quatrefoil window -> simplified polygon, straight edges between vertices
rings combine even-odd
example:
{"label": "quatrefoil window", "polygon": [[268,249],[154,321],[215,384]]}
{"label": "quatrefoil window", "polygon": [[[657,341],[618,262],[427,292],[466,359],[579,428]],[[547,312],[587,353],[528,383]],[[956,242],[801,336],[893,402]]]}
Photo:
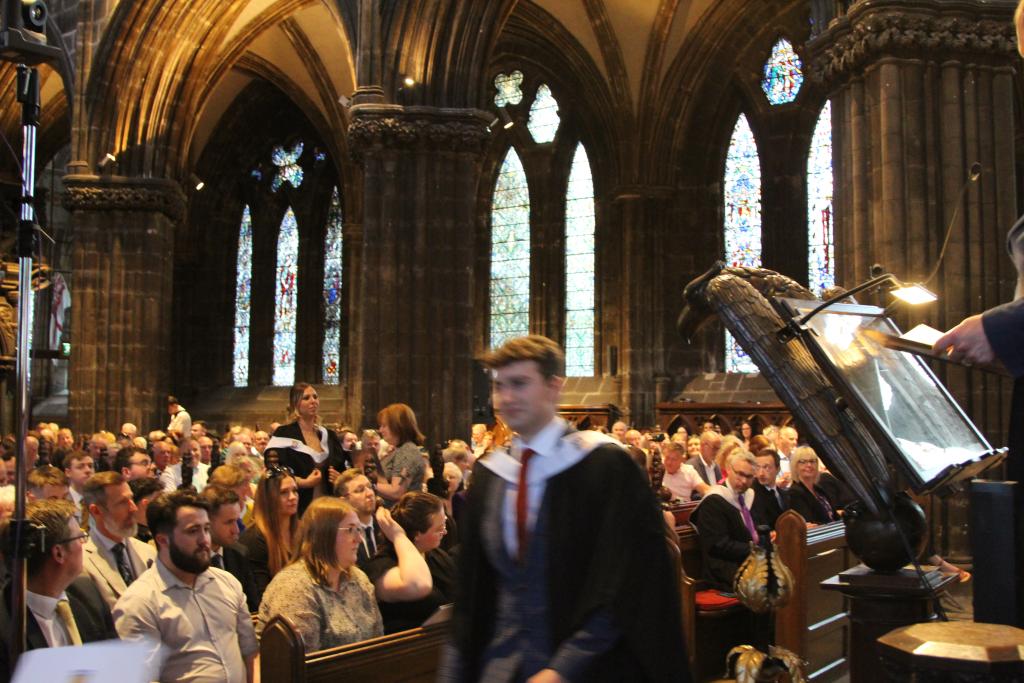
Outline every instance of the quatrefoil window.
{"label": "quatrefoil window", "polygon": [[299,188],[303,182],[304,176],[303,170],[298,161],[303,152],[303,143],[299,140],[290,151],[283,146],[275,146],[272,151],[272,161],[278,169],[271,186],[274,192],[278,191],[284,182],[288,182],[295,188]]}
{"label": "quatrefoil window", "polygon": [[516,70],[508,74],[501,73],[496,76],[494,80],[494,85],[497,91],[494,100],[496,107],[503,107],[509,104],[518,105],[523,99],[522,85],[524,77],[522,71]]}

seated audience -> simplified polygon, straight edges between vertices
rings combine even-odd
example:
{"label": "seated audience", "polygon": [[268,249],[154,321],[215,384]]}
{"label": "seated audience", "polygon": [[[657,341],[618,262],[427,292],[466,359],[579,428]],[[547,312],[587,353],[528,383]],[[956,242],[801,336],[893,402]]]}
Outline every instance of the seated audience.
{"label": "seated audience", "polygon": [[260,605],[256,630],[259,635],[272,617],[280,615],[286,616],[296,627],[307,653],[369,639],[383,634],[383,622],[375,600],[373,587],[366,575],[356,565],[356,556],[363,539],[363,529],[354,510],[344,501],[330,496],[315,499],[303,516],[298,531],[297,555],[293,562],[276,574],[266,590]]}
{"label": "seated audience", "polygon": [[700,456],[700,435],[694,435],[687,438],[686,445],[688,462]]}
{"label": "seated audience", "polygon": [[138,527],[135,538],[145,543],[150,543],[153,538],[148,526],[146,515],[149,503],[158,495],[163,492],[163,486],[156,478],[150,477],[131,479],[129,483],[136,508],[134,518]]}
{"label": "seated audience", "polygon": [[753,481],[756,464],[754,457],[748,452],[741,449],[732,453],[727,464],[729,475],[725,485],[712,486],[691,515],[690,521],[697,528],[702,552],[704,577],[716,588],[731,592],[734,577],[740,565],[750,554],[752,543],[758,542],[759,538],[750,510],[754,499],[754,492],[750,488]]}
{"label": "seated audience", "polygon": [[425,480],[426,472],[426,465],[420,449],[425,440],[424,435],[419,431],[415,415],[408,405],[397,403],[387,406],[378,413],[381,437],[393,450],[380,458],[380,469],[377,474],[376,489],[386,507],[391,507],[408,491],[421,491]]}
{"label": "seated audience", "polygon": [[[384,621],[385,633],[392,633],[420,626],[441,606],[453,601],[455,589],[455,566],[451,555],[439,547],[446,532],[444,510],[440,499],[430,494],[410,491],[402,497],[392,509],[391,514],[403,531],[389,541],[368,564],[367,573],[374,584]],[[378,519],[386,536],[389,532],[383,513],[378,513]]]}
{"label": "seated audience", "polygon": [[[32,549],[27,558],[26,623],[26,645],[28,650],[75,645],[117,638],[110,611],[96,587],[86,576],[82,576],[84,534],[76,523],[74,504],[65,500],[44,499],[27,504],[25,514],[28,521],[44,529],[42,546]],[[0,680],[7,681],[11,675],[7,645],[12,637],[7,590],[2,590],[0,596],[4,602],[0,630],[4,645],[0,650]],[[2,537],[7,548],[9,528],[5,527]]]}
{"label": "seated audience", "polygon": [[744,449],[742,440],[732,434],[721,437],[721,442],[715,457],[715,464],[722,473],[718,483],[724,483],[726,477],[728,473],[726,464],[729,456],[736,449]]}
{"label": "seated audience", "polygon": [[365,571],[367,563],[374,557],[383,539],[380,528],[375,521],[377,502],[376,494],[368,479],[360,469],[350,468],[338,476],[335,486],[335,494],[346,501],[353,509],[357,516],[362,530],[362,538],[357,554],[357,565]]}
{"label": "seated audience", "polygon": [[211,566],[227,571],[239,581],[246,596],[249,612],[256,612],[259,607],[258,591],[252,569],[248,561],[246,548],[238,543],[240,535],[241,501],[235,491],[208,485],[200,495],[209,507],[211,546]]}
{"label": "seated audience", "polygon": [[704,496],[710,487],[702,480],[697,472],[691,465],[683,463],[685,452],[685,446],[676,442],[668,442],[663,447],[665,473],[661,484],[671,492],[673,500],[691,501],[694,493]]}
{"label": "seated audience", "polygon": [[287,468],[275,465],[267,468],[257,487],[254,503],[253,523],[242,534],[239,541],[247,550],[249,562],[255,578],[258,596],[261,597],[274,575],[291,562],[298,523],[298,485],[292,472]]}
{"label": "seated audience", "polygon": [[201,492],[206,485],[210,465],[201,462],[201,450],[197,440],[187,436],[182,439],[178,448],[179,459],[163,469],[159,477],[167,491],[191,486],[195,491]]}
{"label": "seated audience", "polygon": [[26,498],[28,502],[45,499],[54,500],[67,500],[69,496],[68,480],[63,471],[51,465],[44,465],[28,471],[26,478],[26,486],[27,494]]}
{"label": "seated audience", "polygon": [[[757,524],[767,526],[774,531],[776,521],[783,511],[789,508],[789,491],[778,486],[777,479],[779,472],[779,454],[769,446],[758,451],[755,456],[756,465],[755,472],[756,480],[753,485],[755,494],[754,501],[751,507],[751,512]],[[752,442],[764,437],[754,436]]]}
{"label": "seated audience", "polygon": [[244,594],[237,580],[225,571],[210,566],[211,553],[207,503],[191,490],[180,490],[159,495],[149,506],[147,519],[158,548],[158,559],[119,599],[113,611],[117,633],[124,639],[144,638],[155,644],[149,660],[155,665],[159,662],[159,681],[170,683],[204,683],[208,682],[243,683],[253,681],[258,644]]}
{"label": "seated audience", "polygon": [[840,519],[842,509],[850,500],[844,484],[827,472],[821,472],[819,460],[814,450],[806,445],[795,449],[793,457],[794,473],[793,484],[789,487],[790,507],[803,516],[808,525],[825,524]]}
{"label": "seated audience", "polygon": [[130,486],[119,473],[109,471],[95,474],[86,483],[83,499],[88,511],[90,522],[89,538],[85,544],[84,572],[93,580],[108,606],[112,608],[118,599],[126,590],[155,560],[156,552],[151,546],[136,539],[137,525],[133,517],[136,510]]}
{"label": "seated audience", "polygon": [[699,438],[699,453],[697,457],[692,457],[685,463],[692,466],[704,482],[710,486],[717,484],[722,478],[722,472],[715,460],[722,441],[721,435],[713,430],[704,430]]}
{"label": "seated audience", "polygon": [[[62,466],[69,482],[69,497],[76,507],[76,518],[82,527],[83,507],[82,499],[85,483],[94,473],[94,464],[91,456],[80,450],[74,450],[65,455]],[[58,439],[61,433],[69,430],[59,430]]]}

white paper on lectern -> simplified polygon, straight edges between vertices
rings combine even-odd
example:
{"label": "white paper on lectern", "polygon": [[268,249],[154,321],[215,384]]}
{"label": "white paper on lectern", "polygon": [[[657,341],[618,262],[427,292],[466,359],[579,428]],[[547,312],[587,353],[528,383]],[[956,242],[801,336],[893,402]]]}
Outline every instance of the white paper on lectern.
{"label": "white paper on lectern", "polygon": [[156,680],[159,675],[159,669],[151,671],[148,659],[153,651],[153,644],[142,640],[125,641],[111,640],[70,647],[52,648],[29,650],[20,657],[11,683],[115,683],[145,683]]}
{"label": "white paper on lectern", "polygon": [[932,346],[944,333],[925,324],[919,324],[901,336],[904,340],[913,341]]}

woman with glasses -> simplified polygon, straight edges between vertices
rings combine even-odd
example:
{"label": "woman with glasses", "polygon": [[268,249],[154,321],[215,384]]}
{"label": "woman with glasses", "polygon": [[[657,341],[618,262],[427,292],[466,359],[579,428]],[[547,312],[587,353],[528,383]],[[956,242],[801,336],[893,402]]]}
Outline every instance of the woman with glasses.
{"label": "woman with glasses", "polygon": [[407,404],[397,403],[386,406],[378,414],[381,438],[394,450],[380,458],[380,468],[377,474],[376,490],[383,500],[384,506],[390,508],[407,492],[421,492],[424,484],[426,468],[425,460],[420,448],[425,443],[425,437],[419,430],[414,412]]}
{"label": "woman with glasses", "polygon": [[297,512],[299,499],[297,480],[289,468],[274,465],[267,468],[256,488],[253,511],[253,522],[242,534],[238,541],[247,549],[248,559],[255,579],[258,596],[262,595],[273,577],[291,561],[296,541],[298,522]]}
{"label": "woman with glasses", "polygon": [[299,488],[299,498],[298,515],[302,515],[314,498],[330,493],[327,471],[328,461],[336,463],[335,467],[342,471],[353,464],[344,457],[341,441],[334,432],[319,424],[319,398],[314,386],[301,382],[294,385],[289,392],[289,411],[292,421],[277,428],[267,444],[265,452],[275,451],[280,465],[291,468]]}
{"label": "woman with glasses", "polygon": [[384,622],[385,633],[392,633],[418,627],[440,607],[453,601],[455,596],[456,569],[452,555],[440,547],[446,532],[446,517],[441,499],[434,495],[418,492],[405,493],[391,511],[391,515],[412,542],[413,549],[427,570],[426,589],[409,581],[403,563],[410,559],[400,554],[397,544],[383,544],[376,555],[367,565],[367,573],[374,585]]}
{"label": "woman with glasses", "polygon": [[[271,618],[278,615],[285,616],[293,623],[301,637],[307,653],[378,637],[383,634],[382,620],[369,579],[356,565],[357,552],[362,540],[362,528],[356,513],[348,503],[338,498],[322,497],[312,502],[301,521],[297,536],[297,552],[294,560],[274,577],[263,596],[257,617],[256,632],[259,637]],[[387,534],[389,527],[392,531],[399,526],[389,519],[380,525]]]}
{"label": "woman with glasses", "polygon": [[840,519],[842,507],[850,500],[843,484],[830,474],[821,471],[818,457],[813,449],[807,446],[803,446],[796,449],[793,456],[794,480],[789,490],[789,507],[801,515],[809,525],[825,524]]}

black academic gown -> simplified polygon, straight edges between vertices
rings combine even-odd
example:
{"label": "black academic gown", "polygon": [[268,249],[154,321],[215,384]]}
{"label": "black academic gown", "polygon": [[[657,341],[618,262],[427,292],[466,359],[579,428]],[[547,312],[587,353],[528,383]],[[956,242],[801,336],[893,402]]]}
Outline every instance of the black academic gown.
{"label": "black academic gown", "polygon": [[[553,650],[582,627],[597,609],[608,610],[623,637],[612,649],[596,658],[584,678],[588,681],[690,681],[682,631],[678,572],[669,556],[661,512],[642,473],[618,445],[601,445],[573,466],[547,480],[544,509],[548,510],[548,611]],[[505,481],[478,462],[460,530],[459,585],[454,611],[454,643],[460,659],[462,680],[477,680],[482,656],[493,635],[499,579],[483,548],[481,537],[482,512],[489,498],[505,495]]]}
{"label": "black academic gown", "polygon": [[[267,447],[277,452],[279,465],[290,467],[298,478],[306,478],[318,467],[321,471],[322,478],[320,486],[322,494],[333,495],[327,471],[328,466],[334,466],[337,471],[340,466],[344,469],[352,465],[345,460],[346,454],[337,435],[331,429],[326,429],[327,454],[322,462],[317,463],[311,455],[301,450],[279,445],[284,441],[294,442],[301,447],[306,446],[299,422],[292,422],[281,426],[275,431]],[[300,488],[298,512],[300,518],[314,497],[314,488]]]}
{"label": "black academic gown", "polygon": [[708,494],[691,514],[690,521],[697,528],[702,554],[703,577],[714,587],[723,591],[732,591],[734,579],[740,565],[751,553],[751,535],[744,522],[740,511],[721,495]]}

